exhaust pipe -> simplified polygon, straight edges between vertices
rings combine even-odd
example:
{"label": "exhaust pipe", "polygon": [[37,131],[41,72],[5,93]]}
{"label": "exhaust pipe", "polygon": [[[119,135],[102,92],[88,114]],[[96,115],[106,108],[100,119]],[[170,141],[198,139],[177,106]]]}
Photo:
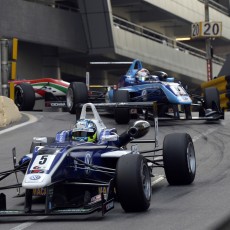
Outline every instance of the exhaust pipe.
{"label": "exhaust pipe", "polygon": [[144,136],[147,134],[150,128],[150,126],[149,122],[143,120],[139,120],[135,122],[134,122],[132,126],[126,131],[120,135],[119,140],[119,147],[121,147],[127,145],[131,140],[143,137]]}

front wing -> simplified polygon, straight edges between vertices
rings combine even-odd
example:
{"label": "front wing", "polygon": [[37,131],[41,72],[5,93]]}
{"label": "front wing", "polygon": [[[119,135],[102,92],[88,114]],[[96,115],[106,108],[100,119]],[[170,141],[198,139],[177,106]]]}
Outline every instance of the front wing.
{"label": "front wing", "polygon": [[[0,217],[21,216],[44,216],[77,215],[83,215],[90,214],[95,212],[99,212],[103,215],[109,211],[114,208],[114,190],[115,192],[114,183],[114,179],[112,179],[108,182],[103,182],[98,183],[94,182],[89,183],[87,182],[65,182],[67,181],[57,182],[65,186],[73,184],[79,186],[92,186],[105,189],[100,191],[95,200],[90,202],[86,205],[81,206],[77,207],[57,207],[53,206],[53,187],[55,184],[50,185],[49,187],[43,188],[44,192],[45,200],[44,207],[43,209],[35,207],[36,208],[32,208],[32,198],[34,195],[37,196],[36,191],[30,190],[26,190],[25,194],[22,195],[25,196],[25,200],[24,209],[19,210],[15,209],[7,209],[6,200],[6,194],[2,192],[0,194]],[[26,170],[28,161],[21,165],[15,166],[14,169],[0,172],[0,182],[12,174],[15,174],[17,180],[17,173],[21,172]],[[20,189],[23,185],[17,181],[18,183],[6,186],[0,187],[1,191],[15,188]],[[22,196],[21,193],[18,197]],[[30,195],[28,197],[28,191]]]}
{"label": "front wing", "polygon": [[[135,109],[136,110],[142,110],[141,117],[146,120],[151,119],[158,118],[158,120],[198,120],[215,121],[220,119],[224,119],[224,111],[211,111],[207,112],[204,116],[192,116],[189,118],[180,115],[179,117],[172,113],[173,114],[167,114],[167,116],[161,117],[158,117],[158,114],[158,108],[157,110],[158,105],[156,101],[152,101],[154,102],[126,102],[106,103],[94,103],[95,107],[101,109],[113,111],[117,108],[126,108],[131,110]],[[79,119],[80,114],[83,104],[77,104],[76,107],[76,118]],[[193,104],[190,106],[198,106],[197,104]]]}

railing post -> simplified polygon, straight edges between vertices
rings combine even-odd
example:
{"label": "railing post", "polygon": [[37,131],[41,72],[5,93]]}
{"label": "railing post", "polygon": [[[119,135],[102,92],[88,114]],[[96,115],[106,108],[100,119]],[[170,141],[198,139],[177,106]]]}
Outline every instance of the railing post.
{"label": "railing post", "polygon": [[[207,79],[208,81],[212,80],[212,62],[211,45],[211,39],[212,38],[208,37],[205,40],[206,47],[206,51],[207,67]],[[205,0],[205,22],[209,22],[209,0]]]}

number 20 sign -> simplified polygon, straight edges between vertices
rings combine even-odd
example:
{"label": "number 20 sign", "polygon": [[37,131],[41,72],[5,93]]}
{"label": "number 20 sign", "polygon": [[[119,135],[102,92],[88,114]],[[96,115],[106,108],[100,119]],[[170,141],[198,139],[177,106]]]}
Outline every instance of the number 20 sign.
{"label": "number 20 sign", "polygon": [[222,22],[196,22],[198,23],[193,23],[191,26],[191,37],[194,38],[211,37],[220,37],[222,34]]}

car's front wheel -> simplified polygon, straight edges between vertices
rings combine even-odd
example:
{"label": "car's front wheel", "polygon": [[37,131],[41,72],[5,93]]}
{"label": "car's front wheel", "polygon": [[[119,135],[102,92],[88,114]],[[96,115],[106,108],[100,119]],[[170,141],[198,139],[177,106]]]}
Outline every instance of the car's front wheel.
{"label": "car's front wheel", "polygon": [[121,157],[118,161],[116,169],[116,190],[119,201],[123,209],[127,212],[132,212],[145,211],[149,208],[151,199],[151,180],[149,168],[147,164],[146,160],[142,155],[136,154],[129,154]]}
{"label": "car's front wheel", "polygon": [[163,156],[164,168],[167,181],[171,185],[182,185],[191,184],[194,180],[196,172],[196,160],[194,147],[193,142],[190,135],[186,133],[172,133],[174,134],[169,134],[165,136],[163,143]]}

